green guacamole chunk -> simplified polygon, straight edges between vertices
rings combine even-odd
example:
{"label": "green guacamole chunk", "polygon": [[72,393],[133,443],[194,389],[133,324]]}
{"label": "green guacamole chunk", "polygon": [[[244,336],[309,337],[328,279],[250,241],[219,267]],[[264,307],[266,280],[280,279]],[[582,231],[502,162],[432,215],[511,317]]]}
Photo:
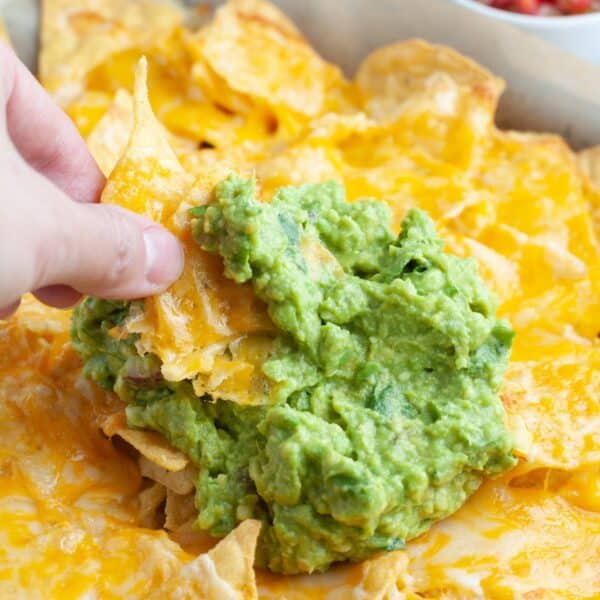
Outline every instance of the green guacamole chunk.
{"label": "green guacamole chunk", "polygon": [[193,236],[201,247],[222,257],[226,276],[239,283],[251,282],[257,296],[264,300],[277,331],[272,353],[262,367],[271,390],[264,406],[245,406],[195,395],[189,380],[175,383],[163,380],[157,356],[137,354],[134,335],[117,341],[109,331],[125,321],[132,304],[88,298],[75,312],[73,327],[74,344],[86,361],[86,374],[107,389],[113,389],[129,403],[127,413],[130,426],[156,430],[187,455],[200,469],[196,485],[197,527],[222,537],[247,517],[264,521],[257,554],[258,564],[283,573],[323,571],[336,561],[364,559],[377,552],[395,549],[459,508],[487,476],[496,476],[514,465],[511,439],[503,423],[503,409],[497,393],[507,363],[513,332],[508,323],[495,317],[495,298],[479,278],[474,261],[446,254],[428,216],[420,210],[409,211],[397,236],[393,233],[388,205],[375,199],[347,203],[342,186],[333,182],[280,189],[269,204],[256,201],[253,182],[231,176],[218,185],[209,204],[191,210]]}

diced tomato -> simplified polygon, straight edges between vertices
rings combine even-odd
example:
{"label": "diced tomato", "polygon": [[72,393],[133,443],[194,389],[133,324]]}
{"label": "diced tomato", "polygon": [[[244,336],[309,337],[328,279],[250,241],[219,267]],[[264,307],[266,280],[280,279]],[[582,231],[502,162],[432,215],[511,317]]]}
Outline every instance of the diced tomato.
{"label": "diced tomato", "polygon": [[562,12],[566,14],[582,14],[588,12],[593,8],[592,4],[592,0],[557,0],[556,4],[558,9]]}
{"label": "diced tomato", "polygon": [[544,5],[549,5],[553,7],[557,13],[568,15],[582,14],[596,10],[598,10],[598,3],[593,0],[480,0],[491,7],[531,15],[536,15],[540,13],[540,8]]}
{"label": "diced tomato", "polygon": [[533,15],[537,14],[540,8],[541,0],[515,0],[513,4],[516,11],[525,14]]}
{"label": "diced tomato", "polygon": [[488,4],[492,7],[494,8],[503,9],[510,9],[512,8],[513,0],[491,0]]}
{"label": "diced tomato", "polygon": [[537,14],[542,0],[488,0],[487,4],[494,8],[508,10],[525,14]]}

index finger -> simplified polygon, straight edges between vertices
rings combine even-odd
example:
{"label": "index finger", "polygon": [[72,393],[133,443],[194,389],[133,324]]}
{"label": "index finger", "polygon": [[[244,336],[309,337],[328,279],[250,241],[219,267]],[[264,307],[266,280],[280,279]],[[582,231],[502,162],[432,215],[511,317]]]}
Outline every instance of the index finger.
{"label": "index finger", "polygon": [[53,182],[74,200],[81,202],[95,202],[99,199],[105,180],[78,131],[66,114],[55,103],[11,49],[0,40],[0,84],[5,93],[0,98],[0,110],[5,112],[8,134],[19,153],[30,166]]}

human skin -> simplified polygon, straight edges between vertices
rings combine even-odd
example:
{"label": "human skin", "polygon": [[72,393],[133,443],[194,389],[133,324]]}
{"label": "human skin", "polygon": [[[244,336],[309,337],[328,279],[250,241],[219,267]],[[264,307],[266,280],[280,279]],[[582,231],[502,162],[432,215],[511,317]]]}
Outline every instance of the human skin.
{"label": "human skin", "polygon": [[156,223],[116,206],[98,204],[105,180],[77,130],[63,111],[56,105],[9,47],[0,42],[0,318],[6,318],[17,309],[22,294],[31,291],[42,302],[60,308],[72,306],[83,293],[105,298],[134,299],[161,292],[179,276],[183,267],[183,252],[177,239]]}

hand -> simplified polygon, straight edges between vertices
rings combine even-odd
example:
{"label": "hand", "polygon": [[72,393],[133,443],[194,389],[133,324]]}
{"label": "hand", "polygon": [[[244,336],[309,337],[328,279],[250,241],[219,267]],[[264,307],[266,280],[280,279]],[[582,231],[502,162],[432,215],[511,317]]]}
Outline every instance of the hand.
{"label": "hand", "polygon": [[8,47],[0,41],[0,318],[5,318],[17,309],[22,294],[31,290],[43,303],[62,308],[74,304],[82,293],[107,298],[127,299],[148,296],[162,291],[180,275],[183,264],[183,252],[177,239],[161,227],[145,218],[115,206],[97,204],[105,181],[75,127]]}

